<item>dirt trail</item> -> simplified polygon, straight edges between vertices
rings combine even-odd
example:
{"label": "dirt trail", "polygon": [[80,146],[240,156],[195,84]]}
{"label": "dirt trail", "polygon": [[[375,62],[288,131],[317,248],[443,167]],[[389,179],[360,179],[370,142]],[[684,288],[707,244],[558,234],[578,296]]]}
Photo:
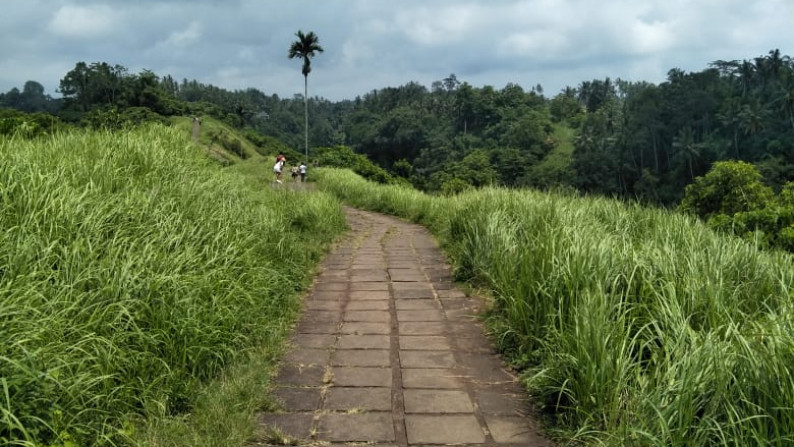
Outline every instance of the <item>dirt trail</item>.
{"label": "dirt trail", "polygon": [[312,444],[339,445],[354,443],[382,446],[431,445],[498,446],[552,446],[537,430],[537,423],[530,418],[525,395],[515,377],[506,371],[474,315],[482,305],[478,300],[466,297],[451,281],[449,269],[433,237],[423,228],[387,216],[346,208],[352,234],[329,255],[306,300],[304,313],[291,340],[292,344],[276,380],[276,392],[284,411],[259,415],[263,434],[258,445],[275,445],[274,426],[279,432]]}

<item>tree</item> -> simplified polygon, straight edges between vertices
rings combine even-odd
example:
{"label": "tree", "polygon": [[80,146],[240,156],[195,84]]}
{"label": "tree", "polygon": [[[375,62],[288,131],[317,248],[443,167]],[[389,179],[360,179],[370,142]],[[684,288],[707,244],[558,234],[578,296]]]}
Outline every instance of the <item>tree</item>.
{"label": "tree", "polygon": [[89,68],[85,62],[78,62],[73,70],[67,73],[65,77],[60,82],[59,92],[63,95],[67,105],[74,103],[78,104],[82,112],[88,111],[88,100],[87,96],[88,84],[88,74]]}
{"label": "tree", "polygon": [[44,87],[39,83],[35,81],[27,81],[20,96],[21,103],[20,106],[20,110],[31,112],[49,111],[51,109],[47,106],[53,101],[48,96],[44,94]]}
{"label": "tree", "polygon": [[775,102],[779,103],[779,109],[789,120],[792,130],[794,130],[794,71],[785,77],[781,84],[779,95]]}
{"label": "tree", "polygon": [[304,35],[299,29],[296,34],[298,39],[291,44],[288,55],[290,59],[298,58],[303,60],[302,72],[305,81],[304,84],[305,90],[304,94],[305,124],[305,153],[308,163],[308,75],[311,71],[311,59],[319,52],[324,52],[323,48],[319,44],[319,37],[312,31]]}
{"label": "tree", "polygon": [[20,108],[21,100],[20,98],[21,94],[17,87],[14,87],[5,94],[0,94],[0,107],[4,107],[13,108],[17,109]]}
{"label": "tree", "polygon": [[583,115],[582,107],[580,105],[577,99],[572,95],[562,92],[549,101],[549,108],[551,116],[553,122],[558,122],[566,120],[572,121],[568,124],[572,124],[578,122],[575,117]]}
{"label": "tree", "polygon": [[78,62],[73,70],[69,71],[60,82],[59,90],[62,94],[67,108],[75,108],[84,113],[97,106],[126,106],[123,91],[125,82],[129,77],[126,68],[119,65],[111,66],[104,62],[96,62],[89,65],[84,62]]}
{"label": "tree", "polygon": [[431,117],[419,109],[406,106],[402,106],[393,109],[380,120],[379,126],[373,140],[366,146],[362,148],[364,152],[371,156],[374,161],[386,166],[390,166],[396,161],[403,158],[413,160],[418,154],[420,149],[425,146],[428,138],[427,127],[432,124]]}
{"label": "tree", "polygon": [[769,205],[774,195],[771,189],[762,183],[761,175],[753,165],[740,161],[722,161],[714,164],[713,168],[703,177],[696,178],[695,182],[687,186],[685,196],[679,207],[680,211],[693,213],[707,219],[719,213],[730,217],[737,213],[759,210]]}
{"label": "tree", "polygon": [[680,155],[681,158],[686,160],[691,182],[695,178],[693,164],[700,155],[699,152],[699,145],[695,140],[694,134],[691,127],[688,126],[681,129],[677,135],[673,138],[672,147],[677,150],[676,155]]}
{"label": "tree", "polygon": [[[438,189],[449,193],[450,189],[454,192],[458,192],[462,190],[462,186],[467,185],[478,187],[489,186],[497,183],[499,177],[490,160],[488,152],[483,149],[475,149],[467,155],[459,162],[455,162],[445,167],[444,171],[439,171],[433,174],[433,179],[438,185]],[[459,179],[450,184],[444,185],[454,179]]]}

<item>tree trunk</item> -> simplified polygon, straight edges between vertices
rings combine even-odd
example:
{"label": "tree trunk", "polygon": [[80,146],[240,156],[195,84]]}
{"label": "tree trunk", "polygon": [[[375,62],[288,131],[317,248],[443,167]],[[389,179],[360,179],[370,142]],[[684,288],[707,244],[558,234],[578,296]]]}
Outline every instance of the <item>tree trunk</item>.
{"label": "tree trunk", "polygon": [[789,109],[789,119],[791,123],[792,127],[793,130],[794,128],[794,113],[790,107]]}
{"label": "tree trunk", "polygon": [[652,139],[653,156],[654,160],[654,173],[657,174],[659,173],[659,159],[657,147],[657,138],[655,133],[652,133],[651,137]]}
{"label": "tree trunk", "polygon": [[305,111],[305,154],[306,160],[303,162],[309,164],[308,153],[308,89],[307,85],[308,80],[308,76],[304,74],[305,80],[305,91],[304,95]]}
{"label": "tree trunk", "polygon": [[738,159],[739,161],[739,157],[738,138],[738,130],[735,125],[734,128],[734,133],[733,131],[734,137],[734,147],[737,161]]}

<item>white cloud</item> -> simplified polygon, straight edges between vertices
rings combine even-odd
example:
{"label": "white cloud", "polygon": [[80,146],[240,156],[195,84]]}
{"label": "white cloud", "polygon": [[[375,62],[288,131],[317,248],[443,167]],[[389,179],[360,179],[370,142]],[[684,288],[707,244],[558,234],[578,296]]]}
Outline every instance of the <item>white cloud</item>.
{"label": "white cloud", "polygon": [[223,80],[233,80],[239,78],[241,74],[240,68],[236,67],[228,67],[217,70],[216,77]]}
{"label": "white cloud", "polygon": [[641,54],[639,55],[653,54],[668,50],[672,47],[675,41],[670,25],[668,23],[657,21],[650,23],[636,19],[627,26],[627,33],[624,41],[629,52],[633,54]]}
{"label": "white cloud", "polygon": [[198,42],[202,35],[202,26],[198,21],[193,21],[185,29],[171,33],[166,41],[166,45],[172,45],[178,47],[186,47]]}
{"label": "white cloud", "polygon": [[541,59],[550,59],[559,58],[561,54],[569,48],[569,41],[565,35],[551,30],[541,29],[536,31],[520,32],[509,35],[498,44],[496,49],[499,55],[506,57],[527,56],[532,56]]}
{"label": "white cloud", "polygon": [[579,22],[582,15],[582,6],[572,1],[546,0],[525,0],[506,5],[498,11],[500,21],[517,24],[523,26],[538,26],[558,29],[563,32],[567,29]]}
{"label": "white cloud", "polygon": [[375,89],[416,81],[427,85],[452,73],[473,85],[517,83],[526,88],[541,82],[549,94],[565,86],[604,77],[660,82],[674,66],[689,71],[703,70],[713,60],[754,58],[778,47],[783,54],[794,55],[794,34],[789,31],[794,5],[792,0],[498,0],[402,0],[393,3],[374,0],[291,0],[287,2],[272,0],[167,0],[8,0],[0,17],[0,50],[4,63],[0,64],[0,93],[35,79],[52,92],[61,77],[79,61],[103,61],[128,67],[132,73],[145,67],[158,74],[193,79],[230,89],[252,87],[287,97],[303,90],[299,63],[285,57],[296,30],[317,32],[325,51],[314,60],[310,86],[316,94],[331,99],[353,98]]}
{"label": "white cloud", "polygon": [[458,6],[433,9],[426,7],[421,7],[411,10],[398,12],[395,22],[396,27],[411,40],[422,45],[437,46],[463,41],[475,23],[475,18],[480,7],[473,5],[462,5]]}
{"label": "white cloud", "polygon": [[240,49],[237,53],[237,58],[242,61],[249,62],[256,62],[256,55],[254,49],[248,47]]}
{"label": "white cloud", "polygon": [[71,5],[66,5],[59,8],[55,13],[48,25],[48,29],[53,33],[59,36],[74,38],[93,38],[111,34],[120,18],[110,6],[102,5],[83,6]]}
{"label": "white cloud", "polygon": [[658,55],[653,57],[645,57],[636,59],[629,63],[624,75],[621,76],[622,79],[635,82],[642,81],[652,82],[656,83],[661,82],[666,78],[667,72],[674,66],[666,66]]}
{"label": "white cloud", "polygon": [[364,42],[360,40],[347,40],[342,46],[341,52],[342,56],[342,63],[348,67],[354,67],[367,60],[371,59],[374,55],[374,51]]}

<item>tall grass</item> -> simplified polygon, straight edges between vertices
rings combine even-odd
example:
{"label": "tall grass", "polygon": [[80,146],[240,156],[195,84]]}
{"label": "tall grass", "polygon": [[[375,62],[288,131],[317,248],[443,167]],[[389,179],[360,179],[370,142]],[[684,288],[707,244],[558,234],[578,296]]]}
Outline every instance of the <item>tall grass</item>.
{"label": "tall grass", "polygon": [[294,292],[304,286],[325,245],[344,227],[338,203],[328,195],[290,193],[248,186],[241,177],[222,171],[191,145],[187,136],[171,128],[152,126],[121,133],[67,133],[37,140],[0,138],[0,410],[0,445],[111,445],[129,432],[129,415],[180,414],[191,411],[199,385],[213,377],[254,346],[276,349],[299,305]]}
{"label": "tall grass", "polygon": [[503,347],[525,371],[525,381],[570,441],[594,445],[679,446],[728,445],[786,446],[794,444],[794,323],[791,294],[794,272],[791,256],[776,252],[762,252],[746,242],[714,234],[698,222],[685,216],[599,198],[584,198],[538,192],[485,189],[448,198],[426,196],[406,188],[373,186],[346,172],[323,171],[319,183],[352,204],[417,220],[433,229],[454,262],[458,278],[489,287],[496,297],[491,317]]}

